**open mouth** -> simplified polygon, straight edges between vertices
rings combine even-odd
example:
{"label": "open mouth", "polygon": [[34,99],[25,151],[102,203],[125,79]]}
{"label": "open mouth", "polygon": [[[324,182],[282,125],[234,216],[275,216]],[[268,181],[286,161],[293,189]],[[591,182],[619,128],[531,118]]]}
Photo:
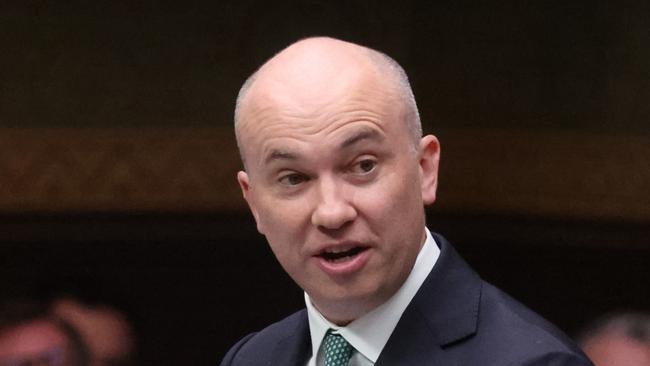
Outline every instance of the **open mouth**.
{"label": "open mouth", "polygon": [[352,247],[354,248],[343,250],[337,250],[333,249],[322,252],[319,256],[320,257],[331,263],[335,263],[342,262],[349,260],[353,258],[364,251],[368,249],[367,247]]}

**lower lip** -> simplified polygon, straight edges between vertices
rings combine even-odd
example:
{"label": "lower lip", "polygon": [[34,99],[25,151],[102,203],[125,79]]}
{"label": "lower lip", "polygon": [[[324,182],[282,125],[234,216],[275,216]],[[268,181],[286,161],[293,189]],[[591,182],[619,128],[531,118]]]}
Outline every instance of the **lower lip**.
{"label": "lower lip", "polygon": [[343,261],[334,262],[328,261],[321,257],[315,257],[320,268],[324,272],[329,275],[338,276],[350,275],[361,270],[369,259],[370,253],[370,248],[365,250],[350,258]]}

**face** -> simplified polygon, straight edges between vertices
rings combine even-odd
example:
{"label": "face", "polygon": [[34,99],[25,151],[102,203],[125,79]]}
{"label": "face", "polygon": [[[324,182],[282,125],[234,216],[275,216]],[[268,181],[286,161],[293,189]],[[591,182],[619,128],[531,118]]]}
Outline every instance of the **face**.
{"label": "face", "polygon": [[0,333],[0,365],[35,365],[62,366],[71,365],[68,353],[68,342],[64,333],[51,322],[43,320],[35,320]]}
{"label": "face", "polygon": [[598,337],[588,342],[584,347],[584,351],[593,362],[595,366],[650,366],[650,350],[649,345],[615,334]]}
{"label": "face", "polygon": [[70,299],[63,299],[56,302],[53,307],[54,313],[69,322],[79,333],[88,347],[91,354],[90,366],[127,365],[131,363],[131,355],[134,350],[134,341],[130,325],[121,313],[109,307],[100,306],[96,307],[88,307]]}
{"label": "face", "polygon": [[405,120],[405,111],[393,85],[382,81],[374,72],[354,71],[328,77],[331,88],[314,88],[313,78],[306,87],[302,79],[295,83],[285,81],[260,81],[247,100],[238,132],[243,149],[247,170],[238,174],[238,180],[257,223],[258,229],[267,239],[276,257],[286,271],[310,296],[315,306],[330,320],[343,325],[381,304],[394,294],[408,276],[424,240],[424,204],[434,202],[438,159],[438,143],[434,136],[427,136],[418,143],[413,141]]}

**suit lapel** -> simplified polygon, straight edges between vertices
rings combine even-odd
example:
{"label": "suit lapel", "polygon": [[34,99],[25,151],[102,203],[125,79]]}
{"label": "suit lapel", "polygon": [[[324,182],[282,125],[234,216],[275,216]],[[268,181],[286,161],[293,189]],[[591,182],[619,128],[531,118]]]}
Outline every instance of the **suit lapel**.
{"label": "suit lapel", "polygon": [[449,364],[449,360],[445,360],[444,348],[450,344],[460,342],[476,333],[479,311],[479,307],[482,282],[478,276],[464,261],[447,241],[441,236],[433,233],[436,243],[441,247],[441,254],[435,266],[405,311],[379,357],[375,366],[406,365],[420,365]]}
{"label": "suit lapel", "polygon": [[288,336],[278,341],[273,353],[269,358],[268,365],[305,365],[311,355],[311,341],[306,310],[302,310],[294,323],[289,326],[290,330]]}
{"label": "suit lapel", "polygon": [[[422,324],[428,320],[417,311],[409,311],[405,312],[374,366],[411,365],[423,366],[436,364],[440,365],[439,361],[440,353],[434,348],[438,347],[431,347],[432,342],[423,342],[417,340],[426,339],[430,339],[434,336],[429,327]],[[413,326],[418,324],[422,326]]]}

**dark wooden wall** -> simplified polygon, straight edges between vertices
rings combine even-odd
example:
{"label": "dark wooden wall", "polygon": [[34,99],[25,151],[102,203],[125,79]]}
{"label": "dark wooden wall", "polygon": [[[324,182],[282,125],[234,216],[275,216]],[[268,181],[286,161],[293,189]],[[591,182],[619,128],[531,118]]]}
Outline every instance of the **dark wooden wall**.
{"label": "dark wooden wall", "polygon": [[446,235],[482,275],[570,332],[599,313],[618,308],[649,309],[650,227],[650,91],[649,6],[647,2],[559,1],[478,3],[406,1],[295,1],[261,2],[247,0],[212,2],[113,1],[5,2],[0,6],[0,245],[0,297],[24,292],[44,299],[66,289],[125,308],[139,331],[141,355],[147,365],[213,365],[236,339],[302,306],[301,292],[281,270],[248,215],[233,178],[239,164],[231,127],[234,98],[243,79],[272,54],[302,36],[329,35],[365,44],[393,55],[409,72],[427,132],[438,134],[443,147],[439,201],[428,210],[429,227]]}
{"label": "dark wooden wall", "polygon": [[502,1],[498,2],[442,1],[288,1],[262,2],[250,0],[177,2],[173,1],[105,1],[87,2],[74,0],[63,3],[46,1],[7,1],[0,5],[0,40],[4,52],[0,64],[2,125],[10,126],[66,127],[201,126],[230,126],[234,96],[245,77],[275,52],[299,38],[312,35],[331,35],[383,50],[401,62],[410,74],[425,123],[430,127],[504,127],[620,133],[649,133],[650,99],[648,32],[648,3],[640,0],[616,4],[606,1]]}

